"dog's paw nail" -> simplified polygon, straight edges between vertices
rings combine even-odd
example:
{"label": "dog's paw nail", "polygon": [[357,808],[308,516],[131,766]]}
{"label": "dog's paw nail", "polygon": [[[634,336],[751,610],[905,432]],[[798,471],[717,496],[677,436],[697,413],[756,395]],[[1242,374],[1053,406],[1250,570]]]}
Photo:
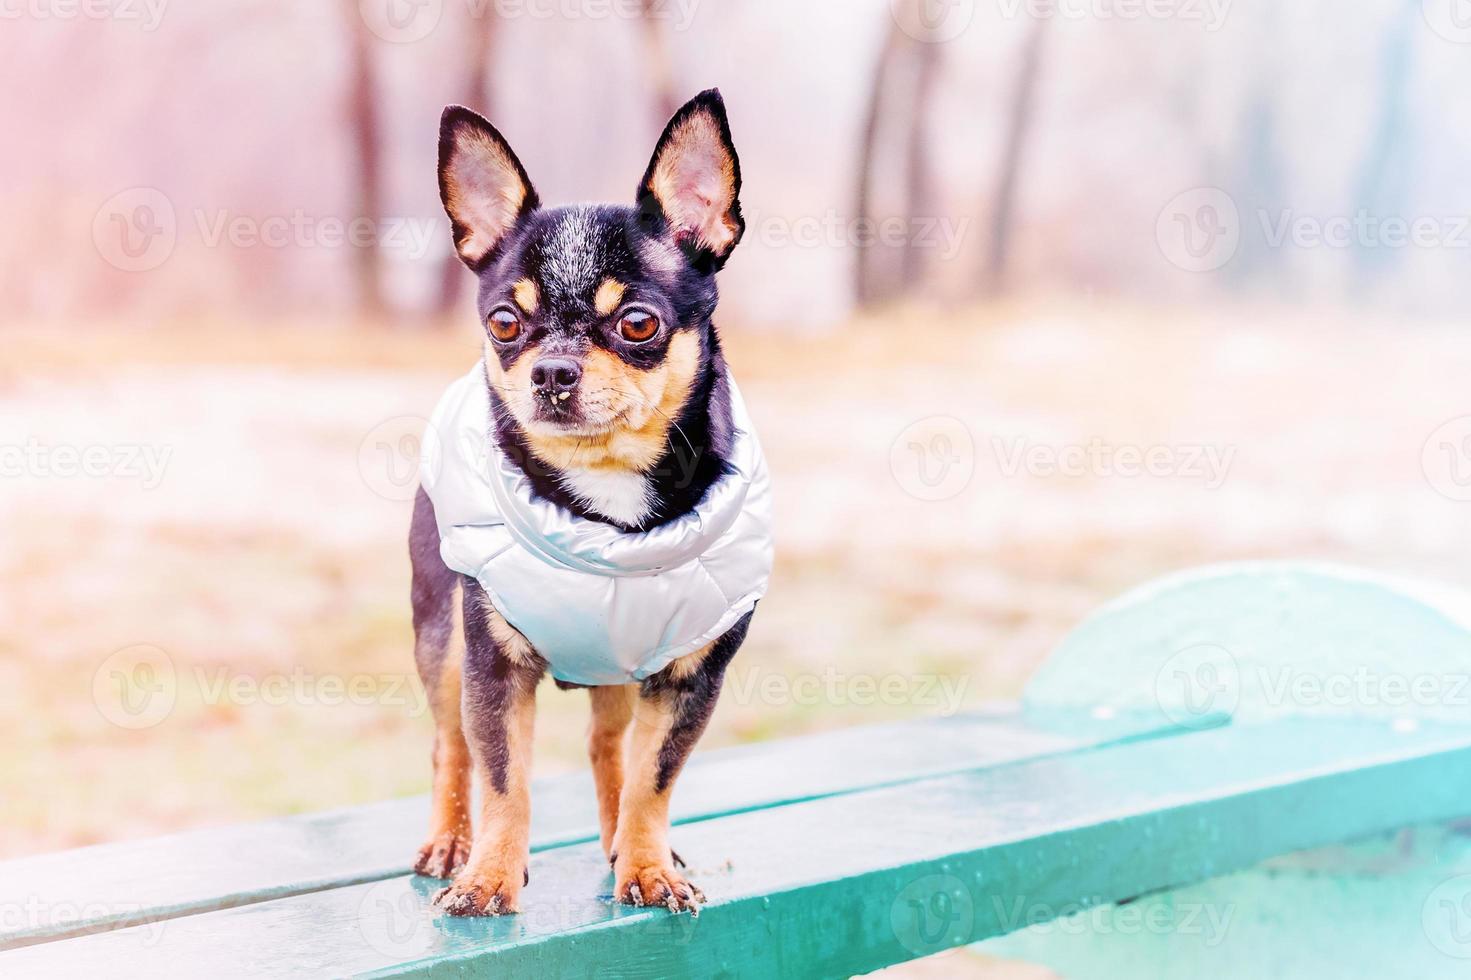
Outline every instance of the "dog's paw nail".
{"label": "dog's paw nail", "polygon": [[673,864],[677,867],[687,867],[686,863],[679,854],[671,849],[671,856]]}

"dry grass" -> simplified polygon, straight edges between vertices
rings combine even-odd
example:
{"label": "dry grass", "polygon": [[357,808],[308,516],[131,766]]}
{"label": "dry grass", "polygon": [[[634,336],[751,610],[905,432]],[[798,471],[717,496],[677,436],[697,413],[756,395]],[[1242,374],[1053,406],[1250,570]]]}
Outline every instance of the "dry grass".
{"label": "dry grass", "polygon": [[[1315,555],[1467,580],[1468,509],[1434,493],[1421,472],[1421,447],[1438,424],[1462,413],[1471,348],[1450,332],[1235,312],[1204,317],[1066,309],[1003,309],[959,314],[889,313],[827,337],[731,331],[731,355],[762,432],[777,480],[780,554],[777,576],[706,742],[707,746],[948,709],[1015,694],[1053,643],[1098,601],[1151,576],[1197,562],[1250,556]],[[125,475],[63,478],[32,472],[0,482],[0,740],[1,856],[408,794],[427,788],[429,728],[412,674],[403,542],[408,504],[381,495],[384,476],[369,435],[405,433],[477,352],[468,332],[224,325],[156,330],[13,330],[0,366],[0,445],[163,447],[171,453],[162,481],[150,489]],[[1235,453],[1219,488],[1186,474],[1145,477],[1004,472],[1005,447],[1021,436],[1040,446],[1218,447]],[[176,671],[178,703],[156,726],[131,731],[110,723],[93,700],[93,679],[109,654],[137,643],[163,649]],[[907,426],[939,415],[961,419],[972,435],[974,475],[959,494],[939,502],[917,499]],[[579,765],[585,698],[548,690],[540,710],[537,766],[543,772]],[[904,694],[873,705],[858,678],[891,678]],[[915,700],[928,675],[950,679],[952,699]],[[360,703],[326,703],[335,680],[358,681]],[[817,698],[779,693],[799,676],[819,679]],[[285,686],[284,698],[250,694],[258,680]]]}

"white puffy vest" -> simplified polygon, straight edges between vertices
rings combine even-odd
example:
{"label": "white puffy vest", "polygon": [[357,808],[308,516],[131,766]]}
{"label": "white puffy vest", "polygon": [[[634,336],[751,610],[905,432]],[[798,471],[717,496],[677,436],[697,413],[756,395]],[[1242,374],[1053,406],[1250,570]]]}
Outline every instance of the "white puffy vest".
{"label": "white puffy vest", "polygon": [[555,678],[585,685],[614,685],[642,679],[718,638],[752,609],[766,591],[773,560],[769,477],[761,448],[734,381],[729,381],[735,432],[728,473],[713,484],[693,512],[647,532],[628,533],[533,496],[529,477],[501,453],[492,431],[484,362],[449,387],[435,410],[424,439],[420,470],[422,484],[433,504],[440,535],[442,558],[451,569],[477,578],[497,610],[548,662]]}

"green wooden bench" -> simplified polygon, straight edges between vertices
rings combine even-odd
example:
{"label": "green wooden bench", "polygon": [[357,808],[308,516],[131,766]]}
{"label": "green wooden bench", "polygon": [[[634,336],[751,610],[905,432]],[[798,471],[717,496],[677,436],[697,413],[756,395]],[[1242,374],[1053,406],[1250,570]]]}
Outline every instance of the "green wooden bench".
{"label": "green wooden bench", "polygon": [[[586,774],[539,781],[534,790],[533,874],[519,916],[468,920],[437,915],[428,901],[440,883],[407,875],[407,861],[427,816],[422,798],[0,863],[0,976],[225,975],[846,976],[980,941],[982,951],[1049,964],[1067,977],[1375,975],[1462,976],[1471,970],[1471,847],[1452,821],[1471,815],[1471,711],[1451,689],[1471,672],[1471,627],[1458,597],[1332,568],[1280,564],[1225,566],[1169,578],[1109,604],[1075,630],[1033,680],[1022,703],[974,715],[847,730],[696,755],[674,798],[675,842],[710,901],[699,917],[614,905]],[[1419,681],[1419,694],[1338,697],[1340,674]]]}

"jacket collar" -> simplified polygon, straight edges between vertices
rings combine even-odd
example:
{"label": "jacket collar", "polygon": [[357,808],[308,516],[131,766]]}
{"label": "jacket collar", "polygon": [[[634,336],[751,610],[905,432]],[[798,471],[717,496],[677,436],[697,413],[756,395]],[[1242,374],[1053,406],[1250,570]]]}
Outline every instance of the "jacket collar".
{"label": "jacket collar", "polygon": [[693,511],[662,525],[643,532],[626,532],[603,522],[587,519],[535,495],[527,474],[501,452],[488,431],[492,451],[485,455],[484,477],[503,521],[517,543],[549,563],[584,572],[614,576],[651,574],[686,563],[704,553],[734,526],[755,481],[766,479],[759,443],[734,380],[728,377],[733,427],[732,449],[725,474],[712,485]]}

